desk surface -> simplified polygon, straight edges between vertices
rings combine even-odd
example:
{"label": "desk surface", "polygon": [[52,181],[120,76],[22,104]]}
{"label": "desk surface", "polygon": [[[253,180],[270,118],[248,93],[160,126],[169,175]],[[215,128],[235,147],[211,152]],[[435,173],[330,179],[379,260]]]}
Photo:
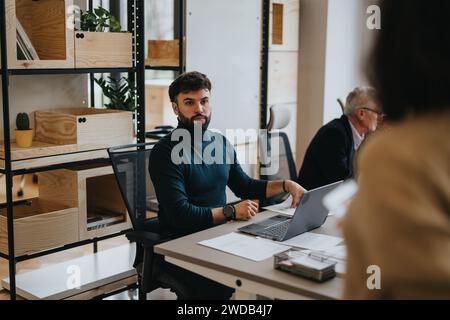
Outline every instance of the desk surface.
{"label": "desk surface", "polygon": [[[159,245],[155,247],[155,252],[164,255],[169,262],[171,258],[179,261],[194,265],[221,273],[225,275],[235,277],[236,281],[233,282],[246,280],[263,285],[269,288],[286,292],[292,297],[301,297],[315,299],[340,299],[344,281],[341,277],[337,277],[324,283],[318,283],[278,270],[274,269],[272,258],[259,262],[256,262],[213,249],[198,244],[198,242],[234,232],[239,227],[276,215],[270,212],[262,212],[250,222],[234,222],[226,224],[171,241]],[[317,233],[335,236],[341,236],[336,224],[335,217],[329,217],[326,222],[321,228],[314,230]],[[276,294],[268,297],[277,298]],[[261,292],[252,292],[256,294]]]}

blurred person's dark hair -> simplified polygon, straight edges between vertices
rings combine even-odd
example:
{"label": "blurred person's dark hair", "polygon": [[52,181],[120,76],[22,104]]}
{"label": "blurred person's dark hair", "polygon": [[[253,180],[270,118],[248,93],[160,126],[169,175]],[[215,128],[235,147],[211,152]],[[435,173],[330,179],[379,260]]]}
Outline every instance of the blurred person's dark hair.
{"label": "blurred person's dark hair", "polygon": [[373,85],[377,91],[383,110],[390,120],[401,120],[410,113],[420,114],[450,108],[450,25],[448,21],[448,16],[450,12],[450,0],[381,0],[381,28],[369,65],[369,76]]}

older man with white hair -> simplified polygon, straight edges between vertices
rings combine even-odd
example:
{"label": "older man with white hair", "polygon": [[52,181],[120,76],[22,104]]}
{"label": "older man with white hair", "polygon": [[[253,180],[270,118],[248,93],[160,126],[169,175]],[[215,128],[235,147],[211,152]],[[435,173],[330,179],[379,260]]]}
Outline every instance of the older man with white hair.
{"label": "older man with white hair", "polygon": [[357,87],[347,97],[343,115],[340,119],[335,119],[322,127],[317,133],[311,142],[307,150],[299,175],[298,181],[305,189],[314,189],[338,181],[352,178],[354,173],[353,168],[353,160],[356,152],[365,138],[367,134],[376,130],[379,123],[383,118],[382,111],[377,101],[375,89],[368,87]]}

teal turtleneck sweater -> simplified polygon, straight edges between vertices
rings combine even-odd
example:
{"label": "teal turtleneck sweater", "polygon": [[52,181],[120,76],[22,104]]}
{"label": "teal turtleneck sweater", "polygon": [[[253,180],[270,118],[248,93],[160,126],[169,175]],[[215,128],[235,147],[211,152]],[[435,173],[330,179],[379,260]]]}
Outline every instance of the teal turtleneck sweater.
{"label": "teal turtleneck sweater", "polygon": [[[180,125],[170,134],[161,139],[154,147],[150,155],[149,168],[151,178],[154,185],[159,205],[159,221],[163,233],[172,236],[181,236],[202,230],[214,226],[211,209],[222,207],[226,204],[226,195],[225,191],[227,185],[240,199],[265,199],[267,181],[253,180],[243,171],[236,158],[236,154],[233,148],[222,135],[207,130],[200,133],[204,137],[194,146],[194,142],[184,141],[185,150],[189,150],[189,152],[180,151],[180,129],[189,132],[190,137],[194,136],[192,131]],[[175,149],[175,162],[172,156],[172,152]],[[183,161],[180,162],[178,155],[182,156]],[[199,155],[205,155],[201,160]],[[213,155],[212,159],[207,155]]]}

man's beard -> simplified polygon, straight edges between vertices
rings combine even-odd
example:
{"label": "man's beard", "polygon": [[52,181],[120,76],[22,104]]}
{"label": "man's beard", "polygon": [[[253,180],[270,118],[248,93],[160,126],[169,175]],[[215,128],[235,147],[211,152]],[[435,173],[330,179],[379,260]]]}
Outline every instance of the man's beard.
{"label": "man's beard", "polygon": [[[192,120],[199,117],[203,117],[205,120],[205,122],[201,124],[203,130],[207,130],[211,120],[211,114],[208,118],[208,116],[204,116],[200,114],[196,115],[190,119],[186,117],[180,112],[178,114],[178,118],[179,120],[186,128],[191,129],[193,130],[196,121]],[[201,123],[199,122],[196,124],[198,125]]]}

